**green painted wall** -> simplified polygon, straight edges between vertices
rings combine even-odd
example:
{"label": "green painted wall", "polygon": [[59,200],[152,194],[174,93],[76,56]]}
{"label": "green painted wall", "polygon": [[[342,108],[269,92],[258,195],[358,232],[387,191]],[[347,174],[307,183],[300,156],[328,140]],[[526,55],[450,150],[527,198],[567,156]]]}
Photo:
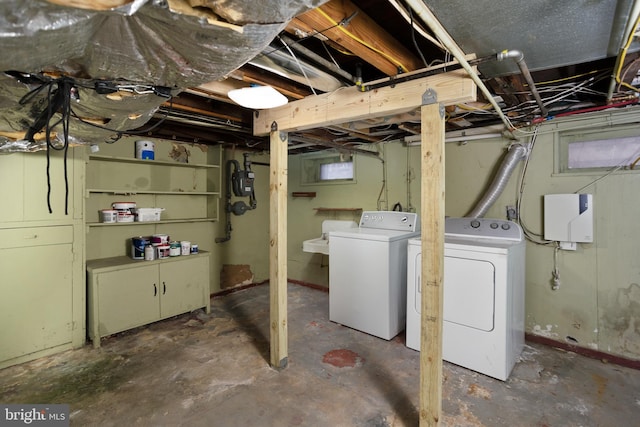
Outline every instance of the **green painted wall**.
{"label": "green painted wall", "polygon": [[[640,359],[640,259],[637,255],[640,248],[639,198],[640,174],[633,171],[621,171],[599,179],[603,174],[560,174],[556,172],[558,134],[575,129],[604,129],[613,137],[619,135],[618,126],[633,123],[639,109],[625,111],[604,112],[553,120],[541,126],[527,169],[521,215],[527,228],[535,233],[542,233],[542,195],[552,193],[571,193],[593,182],[584,192],[593,193],[595,212],[593,244],[579,244],[577,251],[560,251],[557,258],[561,282],[559,290],[551,289],[551,274],[554,264],[554,246],[527,244],[526,328],[528,332],[635,359]],[[288,160],[288,278],[328,287],[328,257],[302,252],[302,241],[320,236],[322,221],[326,219],[358,220],[361,212],[343,211],[319,211],[315,208],[357,208],[365,210],[392,209],[395,203],[420,213],[420,149],[395,142],[378,145],[380,159],[360,154],[356,154],[356,183],[346,184],[302,185],[303,155],[291,155]],[[215,243],[214,238],[224,236],[224,174],[223,168],[220,221],[203,226],[191,240],[198,241],[202,248],[212,251],[212,293],[220,289],[219,276],[224,265],[249,267],[253,283],[269,279],[269,167],[258,163],[270,163],[268,154],[250,153],[256,180],[257,209],[231,217],[233,230],[229,242]],[[473,207],[494,175],[505,153],[509,140],[495,139],[460,144],[446,144],[446,216],[464,216]],[[501,196],[486,216],[504,218],[506,205],[516,204],[523,163],[521,163]],[[89,236],[87,250],[89,255],[101,253],[100,245]],[[242,151],[225,150],[225,159],[234,158],[242,164]],[[315,198],[292,197],[291,192],[316,192]],[[524,135],[521,142],[528,143],[531,137]]]}
{"label": "green painted wall", "polygon": [[[551,288],[551,272],[554,266],[554,247],[527,243],[526,328],[528,332],[602,351],[640,360],[640,259],[637,255],[640,249],[640,223],[637,219],[640,209],[640,198],[636,196],[640,187],[640,174],[632,171],[620,171],[599,180],[581,192],[592,193],[595,208],[594,225],[594,243],[579,244],[577,251],[560,251],[557,256],[561,283],[558,291]],[[317,191],[314,199],[289,197],[289,278],[328,286],[328,260],[326,256],[301,252],[302,240],[319,237],[322,219],[357,219],[358,215],[347,213],[322,213],[314,211],[316,207],[356,207],[376,210],[383,179],[382,163],[376,159],[357,155],[357,183],[344,185],[300,185],[302,156],[290,156],[289,161],[289,191]],[[542,125],[528,165],[522,202],[522,217],[526,227],[536,233],[542,233],[543,194],[571,193],[601,177],[603,173],[559,174],[555,171],[558,134],[578,129],[605,129],[611,137],[619,136],[618,127],[635,121],[639,110],[606,112],[556,119]],[[446,216],[464,216],[472,209],[492,180],[510,142],[502,138],[461,144],[447,143],[446,149]],[[416,212],[420,210],[419,175],[419,147],[404,148],[401,143],[388,143],[382,149],[386,167],[387,190],[382,192],[381,209],[390,209],[399,201],[405,208],[409,195]],[[496,203],[485,217],[505,218],[506,205],[516,205],[522,161]],[[521,142],[529,143],[530,138],[523,133]],[[407,175],[411,183],[407,193]]]}
{"label": "green painted wall", "polygon": [[[572,193],[593,182],[595,182],[580,192],[593,194],[594,216],[594,243],[579,244],[576,251],[558,251],[558,264],[561,282],[559,290],[552,290],[551,283],[554,264],[554,245],[527,244],[526,277],[526,330],[532,333],[594,349],[640,360],[640,260],[637,255],[639,248],[640,224],[637,220],[640,202],[636,196],[640,187],[640,174],[632,171],[620,171],[600,179],[606,173],[557,174],[560,136],[563,132],[605,130],[609,137],[621,136],[620,127],[633,122],[638,113],[637,109],[629,111],[608,112],[554,120],[540,127],[524,180],[521,219],[529,230],[539,234],[543,233],[543,194]],[[494,174],[499,160],[505,153],[506,142],[500,139],[462,145],[446,144],[446,215],[463,216],[468,212]],[[486,216],[505,218],[505,205],[516,205],[523,163],[520,164],[502,195]]]}

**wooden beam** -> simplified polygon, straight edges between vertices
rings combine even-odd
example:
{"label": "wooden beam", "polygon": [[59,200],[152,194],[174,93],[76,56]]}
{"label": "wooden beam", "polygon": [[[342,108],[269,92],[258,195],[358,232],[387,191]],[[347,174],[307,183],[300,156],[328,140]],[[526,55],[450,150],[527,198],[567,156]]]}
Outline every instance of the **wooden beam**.
{"label": "wooden beam", "polygon": [[[362,59],[389,76],[418,69],[424,66],[421,60],[414,55],[382,27],[349,0],[332,0],[319,7],[296,17],[297,20],[305,24],[307,28],[311,28]],[[346,25],[338,25],[342,20],[351,18]]]}
{"label": "wooden beam", "polygon": [[254,119],[254,135],[266,135],[271,132],[271,122],[277,122],[280,130],[286,132],[340,124],[351,121],[404,113],[422,106],[422,96],[429,88],[438,92],[438,102],[444,105],[450,105],[476,100],[476,86],[463,70],[456,70],[363,92],[354,86],[342,88],[330,93],[314,96],[313,95],[278,108],[256,112]]}
{"label": "wooden beam", "polygon": [[274,121],[270,137],[270,256],[270,362],[272,367],[276,369],[284,369],[288,363],[287,286],[287,201],[288,149],[288,139],[287,134],[278,130],[277,122]]}
{"label": "wooden beam", "polygon": [[445,136],[444,115],[444,107],[437,102],[421,107],[421,231],[422,248],[421,269],[422,284],[421,315],[420,380],[420,426],[439,426],[441,421],[442,391],[442,335],[444,256],[444,210],[445,196],[444,173],[444,140]]}

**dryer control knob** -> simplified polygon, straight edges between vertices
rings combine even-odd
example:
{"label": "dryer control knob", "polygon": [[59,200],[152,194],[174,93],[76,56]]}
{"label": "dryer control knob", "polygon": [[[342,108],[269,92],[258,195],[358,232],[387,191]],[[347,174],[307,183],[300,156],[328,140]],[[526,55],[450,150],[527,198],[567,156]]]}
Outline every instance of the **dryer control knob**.
{"label": "dryer control knob", "polygon": [[498,228],[498,224],[496,223],[491,223],[490,226],[491,229],[496,229]]}
{"label": "dryer control knob", "polygon": [[473,219],[475,220],[472,220],[470,224],[472,228],[479,228],[480,226],[480,221]]}
{"label": "dryer control knob", "polygon": [[511,227],[509,223],[505,223],[503,224],[502,224],[501,228],[504,230],[509,230]]}

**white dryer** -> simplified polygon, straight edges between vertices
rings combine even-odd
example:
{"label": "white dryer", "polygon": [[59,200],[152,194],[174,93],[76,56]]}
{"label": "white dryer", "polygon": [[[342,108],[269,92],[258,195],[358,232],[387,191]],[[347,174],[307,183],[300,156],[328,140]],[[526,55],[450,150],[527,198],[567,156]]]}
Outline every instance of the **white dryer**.
{"label": "white dryer", "polygon": [[[501,380],[507,379],[522,350],[524,343],[524,320],[525,244],[521,227],[514,222],[496,219],[472,218],[446,218],[445,224],[444,264],[443,353],[444,360]],[[406,346],[420,351],[421,315],[421,243],[420,239],[410,239],[408,246],[408,265]]]}
{"label": "white dryer", "polygon": [[420,224],[417,214],[393,211],[364,211],[358,228],[353,228],[329,232],[329,320],[387,340],[394,337],[406,327],[406,299],[407,245],[408,239],[419,236]]}

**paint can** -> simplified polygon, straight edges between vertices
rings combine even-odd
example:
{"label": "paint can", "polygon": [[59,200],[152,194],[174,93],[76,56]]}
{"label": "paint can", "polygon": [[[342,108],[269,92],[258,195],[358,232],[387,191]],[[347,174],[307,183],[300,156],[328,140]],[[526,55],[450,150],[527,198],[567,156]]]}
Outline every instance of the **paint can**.
{"label": "paint can", "polygon": [[114,202],[112,205],[113,210],[117,210],[116,222],[134,222],[134,217],[135,219],[134,213],[136,206],[136,202]]}
{"label": "paint can", "polygon": [[168,245],[169,243],[169,235],[165,234],[153,234],[151,238],[151,243],[155,245]]}
{"label": "paint can", "polygon": [[180,242],[176,241],[172,241],[174,242],[170,242],[169,248],[170,247],[169,255],[172,257],[181,255],[181,247]]}
{"label": "paint can", "polygon": [[160,259],[165,259],[169,257],[170,246],[167,244],[164,244],[156,246],[157,252],[157,258]]}
{"label": "paint can", "polygon": [[136,158],[139,159],[150,160],[154,160],[155,156],[155,143],[151,141],[147,140],[139,140],[135,142],[136,151],[135,149]]}
{"label": "paint can", "polygon": [[131,255],[132,259],[145,259],[145,248],[150,244],[149,237],[138,236],[131,238],[132,245],[131,246]]}
{"label": "paint can", "polygon": [[181,255],[189,255],[191,251],[191,242],[187,241],[182,241],[180,242],[181,248]]}

